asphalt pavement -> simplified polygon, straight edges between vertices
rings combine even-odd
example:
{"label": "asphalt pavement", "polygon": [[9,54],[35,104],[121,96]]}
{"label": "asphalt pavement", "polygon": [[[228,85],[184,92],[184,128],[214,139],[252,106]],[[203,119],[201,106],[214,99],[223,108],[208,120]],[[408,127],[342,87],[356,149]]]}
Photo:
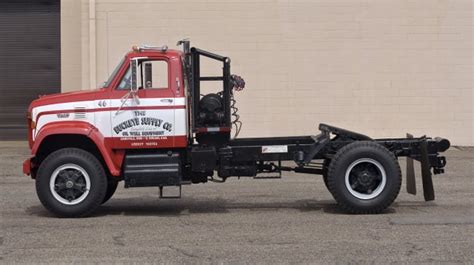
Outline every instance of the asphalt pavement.
{"label": "asphalt pavement", "polygon": [[22,175],[22,163],[29,153],[26,142],[0,142],[0,264],[23,263],[110,263],[263,264],[299,263],[308,264],[431,264],[474,263],[474,148],[453,147],[446,153],[448,162],[446,174],[434,176],[436,201],[425,203],[423,199],[419,174],[417,179],[419,194],[415,196],[407,194],[404,185],[394,204],[381,215],[349,215],[340,211],[319,176],[290,173],[284,173],[283,178],[275,180],[230,179],[224,184],[212,183],[183,186],[183,196],[180,200],[158,198],[158,188],[136,188],[124,189],[122,182],[113,198],[101,207],[92,217],[79,219],[64,219],[52,217],[42,206],[35,193],[34,180]]}

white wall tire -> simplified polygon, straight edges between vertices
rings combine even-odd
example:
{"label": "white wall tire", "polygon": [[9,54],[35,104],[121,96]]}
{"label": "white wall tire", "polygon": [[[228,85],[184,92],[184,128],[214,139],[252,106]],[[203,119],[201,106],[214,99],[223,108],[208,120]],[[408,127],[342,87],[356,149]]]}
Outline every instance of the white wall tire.
{"label": "white wall tire", "polygon": [[355,141],[339,149],[330,163],[327,175],[328,181],[328,188],[340,207],[345,211],[349,213],[360,214],[365,214],[380,213],[390,206],[398,195],[401,185],[401,171],[396,157],[388,149],[374,141]]}
{"label": "white wall tire", "polygon": [[39,167],[36,179],[36,188],[38,197],[45,208],[52,213],[60,217],[81,217],[89,215],[101,204],[105,197],[107,186],[107,178],[103,166],[95,156],[85,150],[74,148],[65,148],[56,151],[47,156],[41,163]]}

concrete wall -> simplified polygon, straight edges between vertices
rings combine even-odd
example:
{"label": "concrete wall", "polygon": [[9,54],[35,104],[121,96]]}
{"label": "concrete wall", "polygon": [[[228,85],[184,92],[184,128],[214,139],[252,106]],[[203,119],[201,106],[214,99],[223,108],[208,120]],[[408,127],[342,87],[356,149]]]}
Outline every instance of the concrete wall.
{"label": "concrete wall", "polygon": [[171,49],[179,38],[190,38],[193,45],[232,57],[232,72],[242,75],[247,83],[247,88],[236,96],[244,125],[241,136],[270,136],[315,134],[319,121],[359,131],[374,137],[397,137],[409,132],[419,135],[441,136],[449,138],[456,145],[474,145],[473,127],[472,0],[351,0],[279,1],[209,1],[123,0],[62,0],[62,86],[64,91],[93,87],[107,78],[123,54],[135,44],[167,44]]}

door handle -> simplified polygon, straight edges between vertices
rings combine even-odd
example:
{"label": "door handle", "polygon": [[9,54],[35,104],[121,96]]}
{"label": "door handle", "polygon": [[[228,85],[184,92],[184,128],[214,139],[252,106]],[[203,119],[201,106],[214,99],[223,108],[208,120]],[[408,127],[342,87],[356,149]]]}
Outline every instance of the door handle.
{"label": "door handle", "polygon": [[172,103],[174,101],[171,99],[161,99],[160,102],[168,103]]}

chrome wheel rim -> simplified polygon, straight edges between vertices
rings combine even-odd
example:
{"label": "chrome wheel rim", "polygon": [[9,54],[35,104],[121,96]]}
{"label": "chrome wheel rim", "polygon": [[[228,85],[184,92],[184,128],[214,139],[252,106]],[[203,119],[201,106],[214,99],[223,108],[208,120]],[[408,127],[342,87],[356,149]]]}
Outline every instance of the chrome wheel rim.
{"label": "chrome wheel rim", "polygon": [[75,164],[66,164],[57,168],[52,174],[50,180],[50,190],[54,198],[61,203],[67,205],[76,205],[80,203],[86,199],[89,193],[91,184],[90,178],[87,172],[81,167]]}
{"label": "chrome wheel rim", "polygon": [[345,176],[345,185],[348,191],[355,197],[362,200],[369,200],[374,198],[380,195],[384,189],[386,185],[387,178],[386,173],[382,165],[377,161],[373,159],[369,158],[362,158],[357,160],[350,164],[346,171]]}

